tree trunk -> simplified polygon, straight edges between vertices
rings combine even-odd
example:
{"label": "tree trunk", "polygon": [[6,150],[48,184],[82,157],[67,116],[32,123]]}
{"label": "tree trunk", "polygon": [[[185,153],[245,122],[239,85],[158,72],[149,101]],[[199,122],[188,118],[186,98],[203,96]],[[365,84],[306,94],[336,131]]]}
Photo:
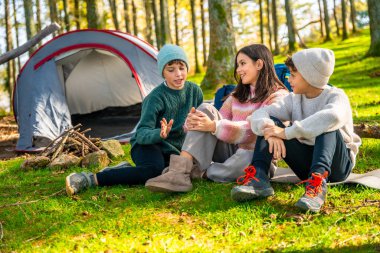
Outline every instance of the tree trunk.
{"label": "tree trunk", "polygon": [[203,58],[203,66],[206,66],[207,62],[207,55],[206,38],[205,23],[205,19],[204,0],[200,0],[201,12],[201,19],[202,25],[201,23],[202,31],[202,40]]}
{"label": "tree trunk", "polygon": [[[4,6],[5,16],[4,14],[5,22],[6,43],[6,48],[7,52],[8,52],[13,49],[12,29],[11,22],[10,8],[10,4],[9,0],[4,0]],[[5,86],[8,92],[10,99],[11,102],[12,100],[12,96],[13,86],[15,79],[15,62],[16,61],[12,60],[7,63],[6,72]]]}
{"label": "tree trunk", "polygon": [[127,33],[130,33],[129,23],[130,23],[128,7],[128,3],[127,0],[123,0],[124,13],[125,29]]}
{"label": "tree trunk", "polygon": [[101,28],[100,27],[99,16],[96,1],[90,0],[86,0],[87,6],[87,14],[88,28],[93,29]]}
{"label": "tree trunk", "polygon": [[260,36],[261,44],[264,44],[264,28],[263,19],[263,15],[262,0],[259,0],[259,8],[260,24]]}
{"label": "tree trunk", "polygon": [[197,40],[198,38],[197,33],[197,29],[195,11],[195,0],[190,0],[191,12],[192,21],[193,35],[194,49],[195,67],[195,73],[200,73],[200,69],[198,59],[198,49]]}
{"label": "tree trunk", "polygon": [[291,4],[291,0],[285,0],[286,19],[287,20],[288,36],[289,41],[288,44],[289,46],[288,51],[290,52],[294,52],[296,49],[295,42],[296,44],[295,34],[294,23],[292,9]]}
{"label": "tree trunk", "polygon": [[70,31],[70,20],[68,8],[68,0],[63,0],[63,4],[64,16],[65,29],[66,31]]}
{"label": "tree trunk", "polygon": [[325,28],[326,36],[324,41],[327,42],[325,41],[329,41],[331,40],[330,29],[330,20],[328,10],[327,0],[323,0],[324,14]]}
{"label": "tree trunk", "polygon": [[208,0],[209,14],[210,34],[209,56],[208,57],[206,74],[201,84],[203,88],[213,89],[218,85],[223,84],[234,83],[234,60],[236,52],[234,33],[234,29],[232,23],[231,1],[227,0]]}
{"label": "tree trunk", "polygon": [[342,10],[342,24],[343,22],[342,29],[342,40],[344,40],[348,38],[347,28],[347,24],[346,19],[347,21],[346,4],[346,0],[341,0]]}
{"label": "tree trunk", "polygon": [[57,10],[56,1],[54,0],[50,0],[48,1],[49,7],[49,12],[51,23],[58,22],[57,14]]}
{"label": "tree trunk", "polygon": [[270,0],[268,0],[266,1],[267,21],[267,26],[269,37],[268,41],[270,50],[272,51],[272,34],[270,20]]}
{"label": "tree trunk", "polygon": [[138,35],[137,20],[137,12],[135,2],[136,1],[132,0],[132,11],[133,27],[133,31],[134,35],[138,36],[136,35]]}
{"label": "tree trunk", "polygon": [[157,9],[156,0],[152,0],[152,8],[154,20],[155,31],[156,43],[157,48],[160,49],[161,45],[160,28],[160,24],[158,18],[159,13],[158,15]]}
{"label": "tree trunk", "polygon": [[350,14],[352,26],[352,33],[356,33],[356,13],[355,0],[350,0]]}
{"label": "tree trunk", "polygon": [[170,15],[168,5],[168,0],[165,0],[166,13],[165,14],[165,26],[167,30],[167,39],[168,43],[172,43],[172,41],[173,41],[171,36],[170,21]]}
{"label": "tree trunk", "polygon": [[79,4],[79,0],[74,0],[74,15],[76,27],[76,29],[80,29],[80,19]]}
{"label": "tree trunk", "polygon": [[[23,0],[24,5],[25,23],[27,39],[28,41],[32,37],[35,32],[34,26],[33,9],[33,5],[32,0]],[[29,56],[34,52],[33,48],[30,48],[29,52]]]}
{"label": "tree trunk", "polygon": [[321,4],[321,0],[318,0],[319,13],[320,21],[320,30],[322,39],[324,37],[324,33],[323,20],[322,9]]}
{"label": "tree trunk", "polygon": [[368,0],[368,11],[370,22],[370,26],[371,42],[369,50],[367,54],[369,56],[380,56],[380,1],[376,0]]}
{"label": "tree trunk", "polygon": [[109,0],[110,9],[111,9],[112,18],[114,25],[115,29],[118,30],[119,30],[119,23],[117,15],[117,9],[116,0]]}
{"label": "tree trunk", "polygon": [[[16,39],[16,46],[19,47],[19,24],[17,19],[17,15],[16,0],[13,0],[13,12],[14,20],[14,24]],[[17,62],[18,72],[21,68],[20,57],[17,57]]]}
{"label": "tree trunk", "polygon": [[278,55],[280,52],[278,42],[278,23],[277,12],[276,1],[278,0],[272,0],[272,14],[273,26],[274,44],[275,46],[274,51],[274,55]]}
{"label": "tree trunk", "polygon": [[42,27],[41,16],[41,9],[40,0],[36,0],[36,22],[37,20],[36,26],[36,30],[39,31],[40,31]]}
{"label": "tree trunk", "polygon": [[336,0],[333,0],[334,7],[333,9],[333,13],[336,26],[336,30],[337,36],[340,36],[340,31],[339,24],[336,11]]}
{"label": "tree trunk", "polygon": [[[179,45],[179,35],[178,18],[178,10],[177,12],[178,6],[178,0],[174,0],[174,15],[175,31],[175,44],[178,45]],[[200,0],[202,1],[204,0]]]}
{"label": "tree trunk", "polygon": [[144,4],[145,12],[146,27],[145,36],[147,41],[151,44],[153,44],[152,35],[152,30],[151,13],[151,5],[149,1],[150,0],[144,0]]}
{"label": "tree trunk", "polygon": [[166,35],[165,18],[165,0],[159,0],[160,2],[160,36],[160,44],[162,47],[165,43],[166,45],[167,36],[166,38],[167,33]]}

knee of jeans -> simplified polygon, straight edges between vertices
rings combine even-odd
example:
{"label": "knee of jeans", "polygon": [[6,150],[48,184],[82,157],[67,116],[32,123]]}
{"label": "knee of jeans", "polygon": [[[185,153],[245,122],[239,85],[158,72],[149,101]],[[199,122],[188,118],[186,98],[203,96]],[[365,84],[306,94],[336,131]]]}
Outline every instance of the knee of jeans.
{"label": "knee of jeans", "polygon": [[208,103],[203,103],[196,109],[198,110],[205,113],[207,115],[212,119],[216,118],[215,117],[215,114],[219,113],[218,112],[216,108],[212,105]]}
{"label": "knee of jeans", "polygon": [[285,128],[285,126],[278,118],[271,116],[269,117],[274,121],[275,125],[280,127]]}

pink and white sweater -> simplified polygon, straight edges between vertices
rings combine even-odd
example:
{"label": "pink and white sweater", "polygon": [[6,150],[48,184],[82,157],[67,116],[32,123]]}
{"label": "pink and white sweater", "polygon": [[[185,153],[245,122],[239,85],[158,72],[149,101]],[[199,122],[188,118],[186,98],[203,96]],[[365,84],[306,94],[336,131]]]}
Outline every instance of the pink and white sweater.
{"label": "pink and white sweater", "polygon": [[[239,148],[250,150],[254,149],[256,140],[256,136],[251,129],[250,122],[246,120],[248,116],[252,115],[253,112],[262,107],[273,103],[278,100],[279,100],[288,95],[288,91],[285,89],[279,89],[268,97],[265,101],[258,103],[253,103],[249,102],[243,103],[240,102],[234,97],[232,95],[227,98],[220,110],[220,114],[222,115],[223,119],[216,122],[216,128],[215,135],[218,139],[228,143],[234,144],[238,144]],[[251,97],[255,96],[254,95],[254,89],[251,85]]]}

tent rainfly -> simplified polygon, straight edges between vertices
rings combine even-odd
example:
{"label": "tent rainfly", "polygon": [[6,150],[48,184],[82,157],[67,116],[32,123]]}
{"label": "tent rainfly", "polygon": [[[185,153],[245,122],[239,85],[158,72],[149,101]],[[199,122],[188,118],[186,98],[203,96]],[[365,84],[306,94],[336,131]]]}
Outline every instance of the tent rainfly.
{"label": "tent rainfly", "polygon": [[42,148],[62,133],[65,129],[78,123],[82,124],[84,128],[91,127],[90,136],[108,138],[115,137],[121,139],[130,137],[133,132],[140,117],[141,103],[145,96],[153,89],[163,81],[157,69],[157,51],[150,45],[134,36],[117,31],[99,30],[79,30],[59,35],[39,48],[29,59],[20,72],[14,90],[13,104],[14,114],[18,124],[20,136],[16,147],[17,151],[35,151]]}

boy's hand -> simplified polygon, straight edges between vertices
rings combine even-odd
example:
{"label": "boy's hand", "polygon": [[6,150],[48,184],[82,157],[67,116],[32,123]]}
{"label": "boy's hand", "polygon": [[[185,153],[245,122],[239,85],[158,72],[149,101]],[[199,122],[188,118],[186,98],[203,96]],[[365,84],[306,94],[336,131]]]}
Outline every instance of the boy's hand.
{"label": "boy's hand", "polygon": [[169,122],[169,124],[165,118],[164,118],[159,122],[161,123],[161,127],[160,136],[162,139],[165,139],[169,136],[168,135],[172,128],[173,122],[174,122],[172,118]]}
{"label": "boy's hand", "polygon": [[263,131],[265,140],[268,140],[269,137],[277,137],[281,139],[286,139],[285,133],[285,129],[274,125],[265,125]]}
{"label": "boy's hand", "polygon": [[286,149],[284,143],[285,142],[281,139],[276,137],[269,137],[267,140],[269,144],[269,152],[272,153],[273,153],[273,158],[277,160],[286,157]]}

